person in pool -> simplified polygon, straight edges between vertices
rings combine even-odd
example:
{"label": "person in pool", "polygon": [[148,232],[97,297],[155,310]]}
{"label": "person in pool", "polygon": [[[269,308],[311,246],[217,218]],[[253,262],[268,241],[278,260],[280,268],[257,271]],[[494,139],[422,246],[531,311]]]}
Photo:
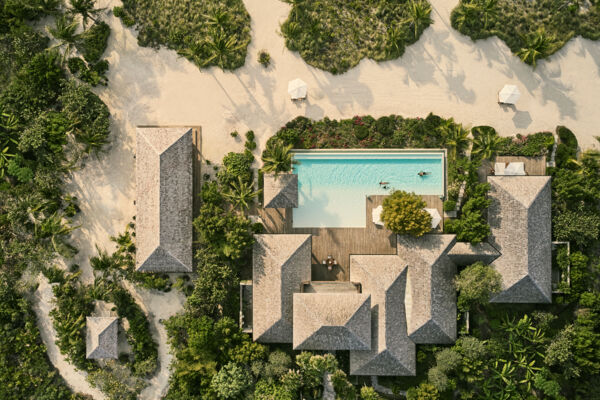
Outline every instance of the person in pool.
{"label": "person in pool", "polygon": [[418,175],[421,177],[426,176],[431,174],[429,172],[421,171],[417,173],[419,174]]}
{"label": "person in pool", "polygon": [[380,181],[379,184],[380,186],[384,186],[389,184],[389,182]]}

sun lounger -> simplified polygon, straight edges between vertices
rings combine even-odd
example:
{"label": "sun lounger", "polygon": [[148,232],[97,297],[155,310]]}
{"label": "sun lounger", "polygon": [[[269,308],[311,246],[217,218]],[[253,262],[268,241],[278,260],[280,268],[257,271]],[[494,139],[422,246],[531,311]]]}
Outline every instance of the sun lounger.
{"label": "sun lounger", "polygon": [[526,174],[523,162],[510,162],[504,171],[504,175],[521,176],[527,175]]}
{"label": "sun lounger", "polygon": [[505,169],[506,165],[503,161],[502,163],[495,163],[494,170],[494,174],[497,175],[505,175]]}

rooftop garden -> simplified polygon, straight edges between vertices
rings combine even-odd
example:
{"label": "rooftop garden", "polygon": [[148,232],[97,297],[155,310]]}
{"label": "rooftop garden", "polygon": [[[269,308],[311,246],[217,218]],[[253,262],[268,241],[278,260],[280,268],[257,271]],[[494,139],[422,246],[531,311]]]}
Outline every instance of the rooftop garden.
{"label": "rooftop garden", "polygon": [[400,57],[404,52],[406,47],[416,42],[424,30],[432,23],[430,4],[425,0],[388,1],[384,2],[372,0],[328,0],[319,2],[291,0],[292,9],[287,20],[282,24],[281,29],[287,47],[293,51],[298,51],[303,59],[312,66],[337,74],[345,72],[356,65],[365,57],[378,61],[390,60]]}
{"label": "rooftop garden", "polygon": [[195,0],[123,0],[123,7],[114,7],[114,13],[127,26],[135,27],[138,31],[138,45],[155,48],[163,46],[176,51],[179,55],[188,59],[201,68],[216,66],[225,70],[232,70],[240,67],[244,64],[250,39],[250,18],[242,0],[211,1]]}
{"label": "rooftop garden", "polygon": [[578,36],[597,41],[600,37],[600,2],[596,0],[588,2],[544,0],[539,1],[479,0],[461,0],[459,4],[453,11],[451,15],[451,21],[453,28],[475,40],[496,36],[506,43],[513,53],[520,57],[523,61],[535,67],[539,60],[548,57],[561,48],[572,38]]}

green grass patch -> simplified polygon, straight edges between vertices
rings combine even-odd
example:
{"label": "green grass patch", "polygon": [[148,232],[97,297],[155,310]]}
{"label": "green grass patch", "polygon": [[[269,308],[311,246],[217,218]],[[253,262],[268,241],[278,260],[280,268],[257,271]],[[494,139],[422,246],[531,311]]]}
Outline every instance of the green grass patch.
{"label": "green grass patch", "polygon": [[542,0],[538,1],[520,0],[516,1],[508,0],[462,0],[452,13],[451,18],[452,27],[475,40],[496,36],[505,42],[509,48],[525,62],[531,65],[535,66],[538,60],[549,56],[564,46],[567,41],[576,36],[581,36],[588,39],[595,40],[600,39],[600,0],[593,0],[589,3],[572,0],[561,1],[557,0]]}
{"label": "green grass patch", "polygon": [[162,46],[175,50],[182,56],[193,62],[200,68],[215,66],[228,70],[239,68],[244,64],[250,37],[250,17],[242,0],[123,0],[123,7],[116,10],[115,15],[119,16],[125,25],[134,26],[139,30],[138,41],[139,46],[158,48]]}
{"label": "green grass patch", "polygon": [[286,21],[282,24],[281,29],[286,45],[290,50],[299,52],[301,56],[308,64],[335,74],[343,73],[356,65],[365,57],[378,61],[383,61],[398,58],[404,53],[405,47],[417,41],[421,34],[432,22],[430,15],[432,6],[425,0],[397,0],[384,2],[375,0],[329,0],[319,1],[289,0],[293,7]]}

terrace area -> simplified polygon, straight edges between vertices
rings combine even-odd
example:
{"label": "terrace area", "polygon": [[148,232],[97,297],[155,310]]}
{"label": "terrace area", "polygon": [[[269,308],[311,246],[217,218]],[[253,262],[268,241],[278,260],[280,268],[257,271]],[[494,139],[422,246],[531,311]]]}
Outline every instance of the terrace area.
{"label": "terrace area", "polygon": [[[350,255],[381,255],[396,254],[396,235],[384,227],[375,225],[372,221],[372,210],[383,203],[384,195],[373,195],[366,198],[365,216],[366,222],[365,228],[294,228],[292,208],[260,208],[258,211],[265,228],[265,233],[276,234],[312,234],[311,281],[349,281],[349,275]],[[433,195],[422,195],[423,200],[427,203],[427,208],[435,208],[443,216],[443,203],[439,196]],[[321,262],[331,256],[338,262],[330,270]],[[432,233],[443,233],[443,222]]]}

